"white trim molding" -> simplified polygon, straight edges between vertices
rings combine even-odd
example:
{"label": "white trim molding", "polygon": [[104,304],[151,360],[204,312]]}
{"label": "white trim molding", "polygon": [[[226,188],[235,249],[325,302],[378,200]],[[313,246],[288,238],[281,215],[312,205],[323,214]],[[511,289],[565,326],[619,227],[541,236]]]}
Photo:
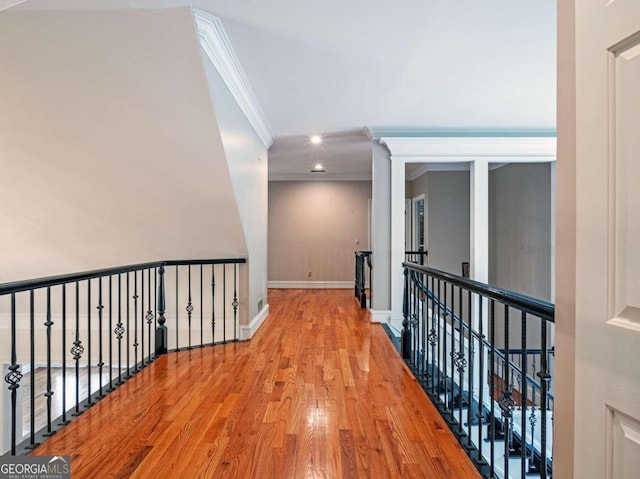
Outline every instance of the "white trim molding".
{"label": "white trim molding", "polygon": [[268,288],[289,289],[350,289],[354,287],[354,281],[268,281]]}
{"label": "white trim molding", "polygon": [[192,7],[191,9],[201,47],[220,75],[238,104],[264,145],[268,149],[273,142],[273,137],[268,126],[264,113],[256,97],[233,49],[219,18],[206,11]]}
{"label": "white trim molding", "polygon": [[243,341],[251,339],[255,334],[264,321],[269,315],[269,306],[267,303],[263,308],[251,321],[248,325],[240,325],[240,340]]}
{"label": "white trim molding", "polygon": [[[385,145],[390,152],[391,172],[391,317],[388,325],[398,328],[401,323],[404,279],[401,265],[404,259],[405,231],[405,197],[406,163],[419,163],[427,165],[427,172],[430,166],[445,170],[453,166],[476,171],[476,166],[483,165],[482,190],[486,193],[488,186],[488,170],[493,162],[497,167],[511,163],[552,163],[556,161],[556,135],[552,132],[519,132],[515,130],[507,132],[500,136],[500,130],[490,130],[470,132],[465,136],[462,131],[442,132],[440,137],[436,131],[424,132],[424,136],[378,136],[379,132],[369,129],[369,136]],[[477,212],[482,211],[481,220],[472,222],[470,229],[473,241],[471,243],[476,261],[472,255],[471,272],[477,271],[483,273],[475,279],[486,281],[485,266],[488,256],[488,225],[484,209],[489,207],[484,199],[489,194],[483,194],[475,205]],[[475,184],[476,191],[481,185]],[[483,205],[479,204],[481,198]]]}
{"label": "white trim molding", "polygon": [[484,157],[489,157],[504,161],[509,158],[508,162],[520,161],[537,162],[543,161],[548,162],[555,161],[556,155],[556,137],[548,137],[439,137],[415,138],[381,137],[380,142],[384,143],[390,150],[392,157],[405,157],[407,162],[421,162],[468,161],[473,158]]}
{"label": "white trim molding", "polygon": [[391,310],[376,310],[370,309],[370,319],[372,323],[381,323],[388,324],[391,314]]}

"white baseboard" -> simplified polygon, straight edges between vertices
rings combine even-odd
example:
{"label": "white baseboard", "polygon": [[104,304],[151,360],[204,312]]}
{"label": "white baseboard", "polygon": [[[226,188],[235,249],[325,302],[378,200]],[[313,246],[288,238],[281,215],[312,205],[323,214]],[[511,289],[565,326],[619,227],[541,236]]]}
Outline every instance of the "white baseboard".
{"label": "white baseboard", "polygon": [[240,325],[240,341],[251,339],[261,325],[268,316],[269,314],[269,306],[267,303],[263,308],[251,321],[248,325]]}
{"label": "white baseboard", "polygon": [[350,289],[354,288],[354,281],[268,281],[268,288],[300,289]]}
{"label": "white baseboard", "polygon": [[371,315],[371,322],[376,323],[381,323],[388,324],[391,315],[391,311],[389,310],[375,310],[371,309],[370,311]]}
{"label": "white baseboard", "polygon": [[398,336],[400,336],[400,332],[402,331],[402,326],[403,318],[390,318],[388,323],[391,330]]}

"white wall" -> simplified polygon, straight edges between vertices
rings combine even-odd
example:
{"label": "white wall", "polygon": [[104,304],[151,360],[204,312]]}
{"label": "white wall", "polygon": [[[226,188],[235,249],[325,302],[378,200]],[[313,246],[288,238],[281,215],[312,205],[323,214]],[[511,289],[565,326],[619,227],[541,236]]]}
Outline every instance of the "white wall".
{"label": "white wall", "polygon": [[344,287],[352,287],[354,279],[354,251],[367,249],[367,217],[368,201],[371,195],[371,183],[366,181],[270,181],[269,189],[269,282],[344,282]]}
{"label": "white wall", "polygon": [[242,227],[215,115],[212,108],[193,22],[188,8],[162,11],[119,10],[94,12],[3,12],[0,18],[0,153],[2,172],[0,176],[0,221],[3,233],[0,237],[0,282],[159,259],[240,256],[248,254]]}
{"label": "white wall", "polygon": [[204,53],[203,60],[226,158],[228,164],[248,252],[248,278],[244,278],[245,287],[248,286],[248,310],[249,318],[255,318],[260,312],[257,303],[261,300],[265,308],[267,304],[267,262],[268,166],[267,151],[217,71]]}
{"label": "white wall", "polygon": [[489,213],[490,235],[490,283],[505,288],[541,299],[551,300],[551,171],[549,162],[536,164],[511,164],[491,171],[489,176],[490,186]]}

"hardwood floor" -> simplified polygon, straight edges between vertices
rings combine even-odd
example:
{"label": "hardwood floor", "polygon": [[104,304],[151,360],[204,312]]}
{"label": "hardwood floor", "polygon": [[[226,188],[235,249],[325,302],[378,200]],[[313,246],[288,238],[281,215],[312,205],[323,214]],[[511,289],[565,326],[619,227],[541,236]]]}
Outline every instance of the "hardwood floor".
{"label": "hardwood floor", "polygon": [[269,290],[270,316],[251,341],[170,354],[162,357],[34,451],[34,455],[69,454],[72,458],[72,477],[77,478],[319,478],[480,478],[448,428],[401,360],[380,325],[370,324],[367,312],[359,308],[350,290]]}

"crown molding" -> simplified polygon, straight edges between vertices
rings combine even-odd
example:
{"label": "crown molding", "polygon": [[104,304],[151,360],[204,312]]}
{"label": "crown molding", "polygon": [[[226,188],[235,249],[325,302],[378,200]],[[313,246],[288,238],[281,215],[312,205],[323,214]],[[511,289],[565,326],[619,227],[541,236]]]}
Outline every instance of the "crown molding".
{"label": "crown molding", "polygon": [[371,181],[372,178],[371,174],[338,174],[316,173],[286,173],[284,174],[270,174],[268,180],[269,181]]}
{"label": "crown molding", "polygon": [[201,47],[220,75],[238,104],[264,145],[268,149],[273,142],[273,137],[268,126],[264,113],[251,87],[219,19],[210,13],[191,6],[192,13]]}
{"label": "crown molding", "polygon": [[368,138],[372,140],[379,140],[382,138],[400,137],[405,138],[426,138],[430,137],[441,138],[451,137],[454,138],[483,138],[500,137],[504,138],[513,137],[523,138],[528,137],[556,137],[557,133],[555,128],[543,128],[523,127],[517,128],[495,127],[466,128],[458,127],[405,127],[380,126],[376,127],[365,127],[365,133]]}
{"label": "crown molding", "polygon": [[412,181],[418,178],[430,170],[429,165],[430,164],[423,164],[415,170],[416,171],[406,172],[406,180]]}
{"label": "crown molding", "polygon": [[393,157],[397,158],[404,157],[406,162],[432,162],[467,161],[480,157],[505,160],[509,158],[506,162],[521,161],[554,161],[556,157],[556,137],[550,137],[422,137],[418,138],[404,137],[382,137],[378,140],[388,147]]}

